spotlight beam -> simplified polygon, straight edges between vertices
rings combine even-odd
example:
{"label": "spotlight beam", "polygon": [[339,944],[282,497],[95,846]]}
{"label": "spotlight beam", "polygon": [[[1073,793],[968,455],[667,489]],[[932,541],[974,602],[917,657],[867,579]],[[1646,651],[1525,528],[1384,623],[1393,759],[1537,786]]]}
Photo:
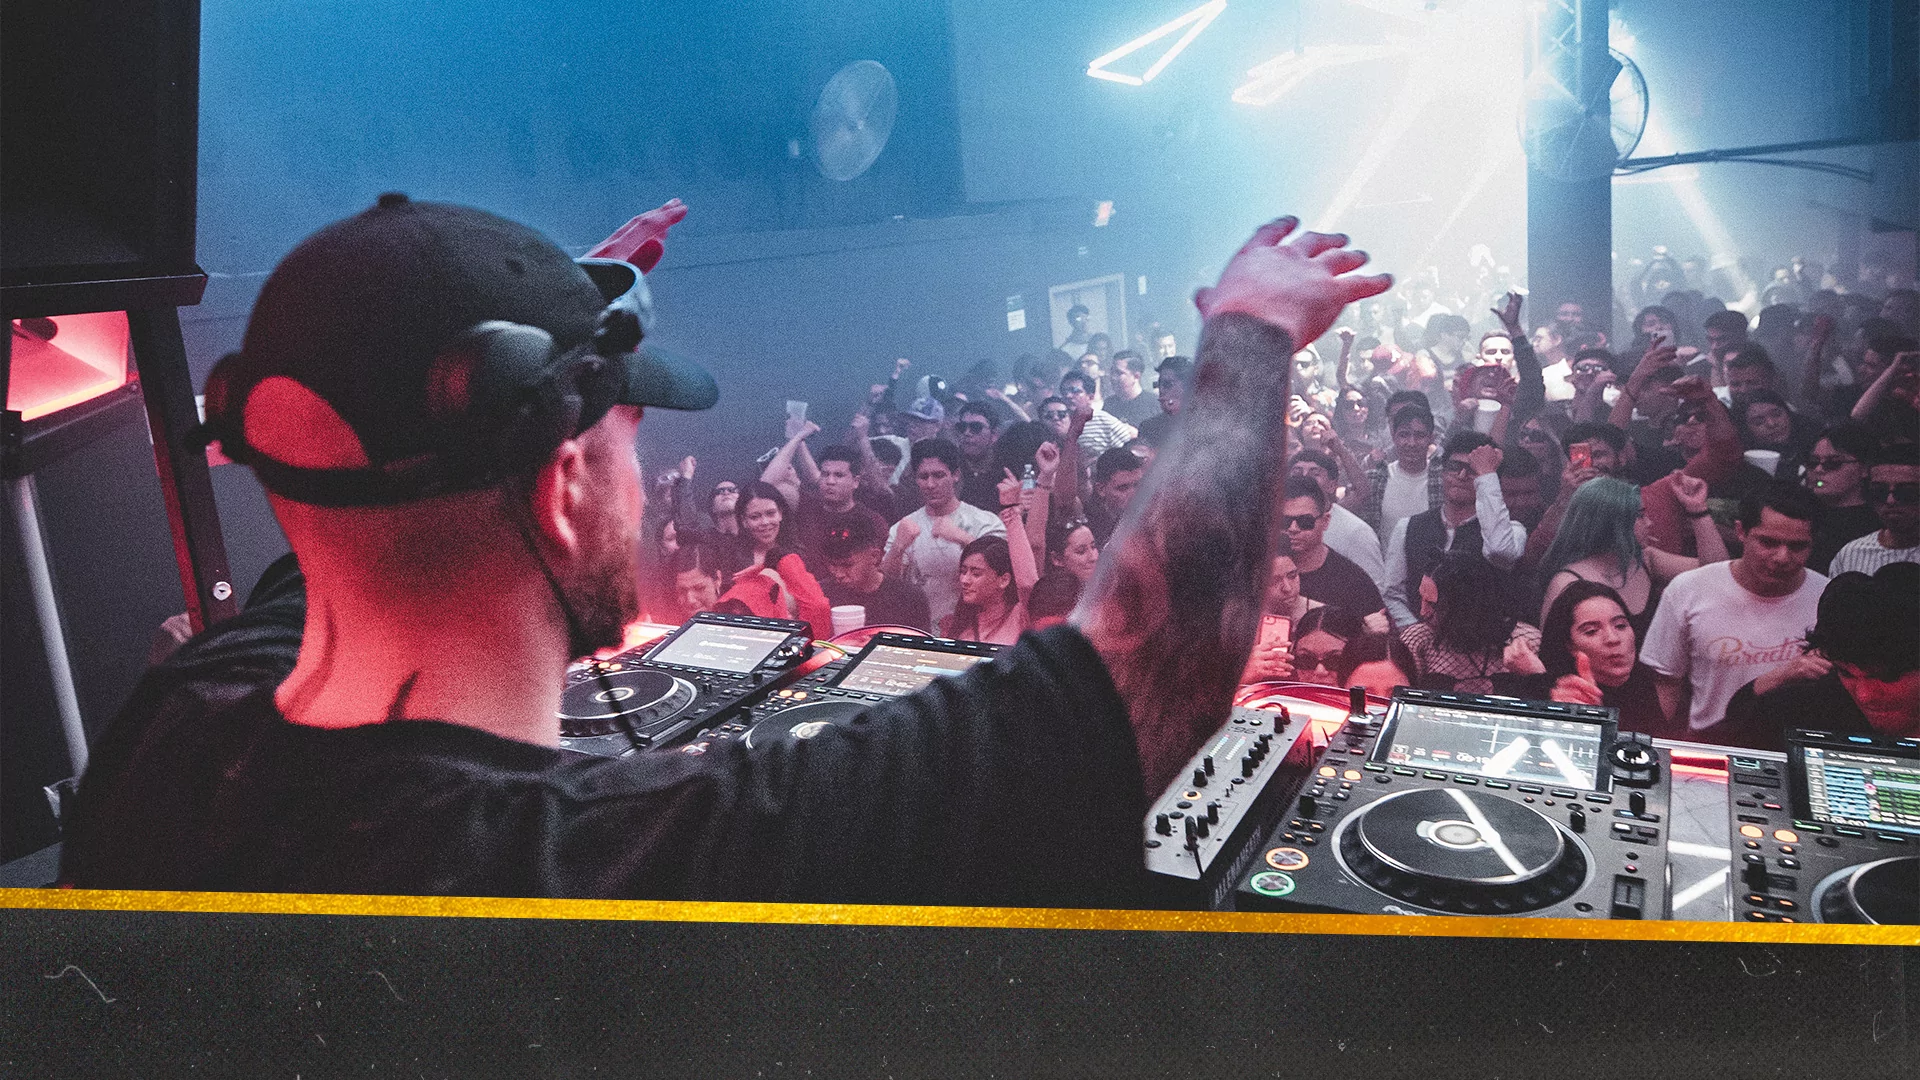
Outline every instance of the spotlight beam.
{"label": "spotlight beam", "polygon": [[[1095,78],[1138,87],[1151,81],[1209,25],[1225,10],[1228,0],[1209,0],[1209,2],[1097,58],[1089,64],[1085,74]],[[1139,76],[1106,70],[1106,65],[1141,49],[1173,33],[1185,26],[1187,31],[1162,55]]]}

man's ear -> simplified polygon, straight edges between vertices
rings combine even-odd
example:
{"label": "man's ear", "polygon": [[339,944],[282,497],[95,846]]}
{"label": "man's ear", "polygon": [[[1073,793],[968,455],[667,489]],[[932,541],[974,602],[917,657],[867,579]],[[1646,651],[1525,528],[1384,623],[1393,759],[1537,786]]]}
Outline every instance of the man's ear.
{"label": "man's ear", "polygon": [[541,545],[565,557],[577,555],[581,547],[583,534],[580,516],[588,495],[587,461],[585,449],[579,439],[569,439],[562,442],[536,474],[529,497],[529,507],[534,534]]}

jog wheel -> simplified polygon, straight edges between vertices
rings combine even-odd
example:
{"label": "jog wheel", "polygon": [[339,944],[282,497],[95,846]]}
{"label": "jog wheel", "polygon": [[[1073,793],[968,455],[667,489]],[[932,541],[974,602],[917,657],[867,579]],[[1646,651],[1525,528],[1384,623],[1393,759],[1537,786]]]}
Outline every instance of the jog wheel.
{"label": "jog wheel", "polygon": [[1546,908],[1575,894],[1586,879],[1587,863],[1580,849],[1554,822],[1530,808],[1483,792],[1450,788],[1402,791],[1375,802],[1342,826],[1336,849],[1341,860],[1368,885],[1390,897],[1425,908],[1458,914],[1487,915],[1516,914]]}
{"label": "jog wheel", "polygon": [[746,734],[745,741],[749,748],[758,749],[782,741],[792,744],[813,738],[830,727],[848,725],[868,708],[866,704],[844,701],[817,701],[778,711],[756,723]]}
{"label": "jog wheel", "polygon": [[690,683],[666,673],[642,668],[593,677],[576,677],[563,693],[559,716],[562,736],[580,738],[616,733],[623,730],[622,717],[630,730],[643,733],[652,725],[677,715],[692,705],[698,693]]}
{"label": "jog wheel", "polygon": [[1903,925],[1920,925],[1920,857],[1909,856],[1885,859],[1847,868],[1825,878],[1816,886],[1813,896],[1815,908],[1822,922]]}

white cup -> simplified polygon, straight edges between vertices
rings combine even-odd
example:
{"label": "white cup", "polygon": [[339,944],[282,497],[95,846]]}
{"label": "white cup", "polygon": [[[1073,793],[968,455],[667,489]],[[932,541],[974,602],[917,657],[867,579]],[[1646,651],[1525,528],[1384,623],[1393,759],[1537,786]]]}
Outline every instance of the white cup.
{"label": "white cup", "polygon": [[867,617],[865,608],[861,605],[842,605],[832,607],[831,612],[832,631],[836,637],[865,626]]}
{"label": "white cup", "polygon": [[1746,450],[1743,456],[1747,462],[1765,471],[1770,475],[1775,475],[1780,459],[1780,454],[1776,451],[1761,449]]}
{"label": "white cup", "polygon": [[1482,433],[1491,433],[1496,418],[1502,407],[1498,401],[1483,398],[1477,400],[1476,411],[1473,421],[1474,429]]}

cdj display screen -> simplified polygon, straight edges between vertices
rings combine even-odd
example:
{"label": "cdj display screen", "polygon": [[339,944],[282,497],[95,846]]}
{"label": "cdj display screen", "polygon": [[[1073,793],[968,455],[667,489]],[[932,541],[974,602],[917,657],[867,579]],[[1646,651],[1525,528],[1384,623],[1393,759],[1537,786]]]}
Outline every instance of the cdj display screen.
{"label": "cdj display screen", "polygon": [[1604,724],[1544,717],[1533,717],[1401,701],[1396,702],[1387,728],[1377,745],[1385,749],[1384,758],[1376,750],[1376,759],[1395,765],[1599,790]]}
{"label": "cdj display screen", "polygon": [[1804,769],[1807,817],[1823,823],[1889,829],[1920,833],[1920,761],[1881,753],[1852,751],[1820,746],[1798,746],[1799,766]]}
{"label": "cdj display screen", "polygon": [[858,664],[846,672],[836,685],[841,688],[859,692],[901,696],[914,692],[937,678],[956,676],[988,657],[890,645],[875,645]]}
{"label": "cdj display screen", "polygon": [[739,674],[752,671],[790,636],[788,631],[695,622],[646,659],[655,662],[694,667],[721,672]]}

